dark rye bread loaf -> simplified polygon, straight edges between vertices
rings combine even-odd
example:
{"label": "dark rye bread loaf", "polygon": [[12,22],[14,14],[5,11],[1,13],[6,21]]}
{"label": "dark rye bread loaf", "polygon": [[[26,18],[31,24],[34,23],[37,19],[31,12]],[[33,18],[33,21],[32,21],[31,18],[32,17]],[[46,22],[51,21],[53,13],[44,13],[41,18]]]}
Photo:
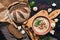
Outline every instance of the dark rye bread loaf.
{"label": "dark rye bread loaf", "polygon": [[16,23],[20,23],[23,22],[29,18],[30,14],[30,7],[29,7],[27,2],[24,1],[26,0],[19,2],[20,3],[13,6],[10,8],[11,16],[14,22],[15,21]]}

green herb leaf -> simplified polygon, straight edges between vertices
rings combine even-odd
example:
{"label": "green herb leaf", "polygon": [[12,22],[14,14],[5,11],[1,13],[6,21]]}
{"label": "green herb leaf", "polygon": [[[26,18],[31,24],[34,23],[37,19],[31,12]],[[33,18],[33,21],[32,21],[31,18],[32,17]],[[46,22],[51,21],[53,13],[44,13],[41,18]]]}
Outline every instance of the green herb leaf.
{"label": "green herb leaf", "polygon": [[42,20],[37,19],[35,25],[33,26],[37,27],[38,27],[38,26],[41,21]]}
{"label": "green herb leaf", "polygon": [[48,35],[48,40],[50,40],[50,37]]}
{"label": "green herb leaf", "polygon": [[35,5],[35,1],[31,1],[33,2],[30,2],[30,6],[34,6]]}

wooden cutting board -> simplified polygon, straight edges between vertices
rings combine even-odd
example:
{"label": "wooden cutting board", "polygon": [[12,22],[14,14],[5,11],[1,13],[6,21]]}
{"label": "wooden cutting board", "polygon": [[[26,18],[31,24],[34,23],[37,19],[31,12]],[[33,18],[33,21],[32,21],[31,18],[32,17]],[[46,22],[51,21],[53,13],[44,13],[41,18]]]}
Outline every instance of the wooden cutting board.
{"label": "wooden cutting board", "polygon": [[32,27],[33,20],[37,17],[39,16],[43,16],[47,17],[50,21],[50,23],[55,23],[54,19],[53,21],[52,19],[53,19],[59,15],[60,13],[60,9],[59,9],[52,11],[49,15],[48,12],[46,10],[42,10],[40,11],[35,15],[29,19],[29,20],[24,22],[24,24],[27,22],[26,26],[30,27],[28,28]]}
{"label": "wooden cutting board", "polygon": [[29,28],[32,27],[33,20],[37,17],[39,16],[43,16],[48,18],[49,20],[48,12],[46,10],[42,10],[40,11],[35,15],[28,20],[27,21],[26,27],[27,25]]}

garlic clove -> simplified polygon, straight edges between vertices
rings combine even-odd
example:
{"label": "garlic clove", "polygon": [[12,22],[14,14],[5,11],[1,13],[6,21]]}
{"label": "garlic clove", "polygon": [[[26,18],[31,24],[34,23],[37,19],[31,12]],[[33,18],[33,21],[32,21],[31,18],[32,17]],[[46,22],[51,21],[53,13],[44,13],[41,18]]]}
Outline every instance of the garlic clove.
{"label": "garlic clove", "polygon": [[54,3],[51,5],[55,7],[56,5],[56,3]]}
{"label": "garlic clove", "polygon": [[54,19],[55,22],[59,22],[58,21],[57,17],[56,19]]}
{"label": "garlic clove", "polygon": [[21,30],[21,26],[18,26],[18,30]]}
{"label": "garlic clove", "polygon": [[55,23],[51,23],[51,27],[54,28],[55,28],[56,24]]}
{"label": "garlic clove", "polygon": [[53,30],[52,30],[50,32],[53,36],[55,31]]}
{"label": "garlic clove", "polygon": [[25,31],[23,30],[22,29],[21,34],[25,34]]}
{"label": "garlic clove", "polygon": [[38,9],[38,7],[33,7],[33,11],[37,11]]}
{"label": "garlic clove", "polygon": [[51,12],[52,10],[52,8],[48,8],[48,12]]}

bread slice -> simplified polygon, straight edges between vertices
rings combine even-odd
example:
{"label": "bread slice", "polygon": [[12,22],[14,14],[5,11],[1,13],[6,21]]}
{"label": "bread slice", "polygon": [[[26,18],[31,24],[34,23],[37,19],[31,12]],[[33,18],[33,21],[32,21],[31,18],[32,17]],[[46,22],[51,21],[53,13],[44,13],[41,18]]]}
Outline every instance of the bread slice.
{"label": "bread slice", "polygon": [[10,24],[8,27],[9,32],[15,37],[18,39],[22,38],[23,36],[14,26]]}

